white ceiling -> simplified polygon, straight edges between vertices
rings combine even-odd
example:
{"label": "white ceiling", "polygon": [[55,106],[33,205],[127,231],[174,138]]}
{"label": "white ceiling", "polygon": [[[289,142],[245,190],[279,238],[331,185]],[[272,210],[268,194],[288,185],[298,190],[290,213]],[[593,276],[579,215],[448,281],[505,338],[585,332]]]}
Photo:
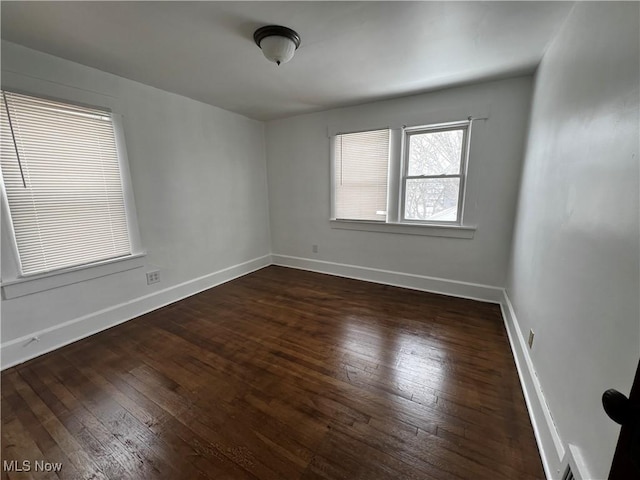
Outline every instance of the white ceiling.
{"label": "white ceiling", "polygon": [[[1,2],[2,38],[16,43],[262,120],[427,91],[444,87],[533,71],[550,41],[572,7],[571,2]],[[300,33],[302,43],[292,61],[279,67],[264,58],[251,37],[255,29],[266,24],[282,24]]]}

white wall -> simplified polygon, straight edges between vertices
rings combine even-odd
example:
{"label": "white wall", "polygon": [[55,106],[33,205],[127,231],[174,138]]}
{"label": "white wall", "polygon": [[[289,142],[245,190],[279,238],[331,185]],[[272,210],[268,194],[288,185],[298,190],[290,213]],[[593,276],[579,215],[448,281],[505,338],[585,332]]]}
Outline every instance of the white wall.
{"label": "white wall", "polygon": [[640,353],[639,268],[639,72],[639,5],[635,3],[586,3],[577,5],[543,59],[536,75],[529,137],[526,153],[507,290],[524,336],[532,328],[536,334],[531,358],[562,442],[579,446],[593,479],[607,477],[619,429],[605,415],[600,403],[603,390],[614,388],[628,394]]}
{"label": "white wall", "polygon": [[[266,132],[272,244],[274,254],[353,265],[500,287],[504,285],[506,275],[531,92],[531,80],[529,76],[451,89],[415,96],[299,116],[268,122]],[[474,239],[449,238],[331,229],[330,222],[329,130],[352,131],[398,125],[421,125],[465,119],[469,116],[490,118],[486,121],[475,121],[473,127],[468,174],[466,223],[478,226]],[[320,248],[317,254],[311,253],[314,244]]]}
{"label": "white wall", "polygon": [[[263,124],[226,111],[6,42],[2,44],[2,85],[87,102],[99,97],[122,113],[143,246],[148,252],[144,267],[2,302],[2,343],[27,355],[41,347],[16,340],[45,331],[40,341],[52,348],[71,339],[69,328],[56,337],[55,326],[86,325],[85,334],[157,306],[269,261],[268,253],[501,287],[505,284],[524,336],[532,327],[537,335],[531,358],[563,442],[578,444],[595,479],[606,477],[618,431],[599,406],[601,391],[612,387],[628,393],[640,350],[638,183],[638,109],[639,97],[638,4],[578,4],[538,68],[515,231],[513,227],[532,88],[530,76],[492,82],[268,122],[264,137]],[[490,118],[474,124],[465,217],[477,229],[473,240],[332,229],[329,223],[329,130],[348,130],[402,124],[427,124],[464,119],[470,115]],[[143,273],[154,265],[161,269],[162,283],[147,287]],[[3,242],[2,259],[6,264],[9,252]]]}
{"label": "white wall", "polygon": [[[180,294],[186,294],[197,287],[205,289],[207,282],[200,277],[270,254],[267,182],[263,123],[224,110],[13,44],[2,42],[2,86],[91,103],[94,98],[112,104],[115,111],[122,114],[132,180],[143,246],[147,251],[146,264],[160,267],[161,283],[146,286],[145,273],[149,268],[140,268],[2,302],[2,342],[4,346],[14,340],[73,320],[82,319],[75,327],[83,332],[82,323],[91,323],[92,332],[105,326],[91,316],[157,292],[163,293],[145,299],[145,310],[156,307],[174,296],[165,290],[181,284]],[[3,265],[8,264],[9,246],[2,242]],[[22,343],[18,347],[28,352],[42,347],[34,344],[24,347]],[[119,312],[109,316],[109,322],[118,321]],[[195,279],[202,280],[196,285],[182,285]],[[42,344],[47,344],[47,333],[41,337]],[[132,315],[140,312],[130,309]]]}

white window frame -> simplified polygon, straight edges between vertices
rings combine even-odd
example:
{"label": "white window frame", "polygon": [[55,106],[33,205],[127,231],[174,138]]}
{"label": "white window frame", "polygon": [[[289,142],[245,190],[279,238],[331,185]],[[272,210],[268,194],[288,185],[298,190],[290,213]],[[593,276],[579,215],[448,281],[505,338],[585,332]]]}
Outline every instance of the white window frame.
{"label": "white window frame", "polygon": [[[90,102],[74,100],[73,95],[67,96],[51,95],[38,89],[30,91],[3,85],[1,89],[5,91],[32,96],[76,106],[91,108],[111,113],[123,192],[127,225],[131,249],[131,253],[125,256],[38,273],[23,275],[20,269],[20,259],[9,205],[1,169],[0,173],[0,199],[2,215],[1,225],[2,229],[2,260],[1,285],[5,299],[10,299],[112,274],[143,267],[146,253],[142,246],[131,179],[123,125],[123,116],[113,111],[108,98],[99,94],[90,94]],[[10,262],[5,261],[9,256]],[[82,92],[85,98],[86,93]]]}
{"label": "white window frame", "polygon": [[[401,223],[421,224],[430,225],[463,225],[463,218],[467,167],[468,159],[469,143],[470,121],[458,122],[460,123],[441,125],[434,125],[406,128],[404,129],[403,148],[402,184],[401,189],[400,214]],[[463,135],[460,162],[459,174],[427,175],[412,176],[408,175],[409,165],[409,154],[410,136],[429,133],[463,130]],[[406,218],[406,212],[405,208],[407,180],[416,179],[444,179],[447,178],[459,178],[458,207],[455,221],[442,221],[432,220],[426,221]]]}
{"label": "white window frame", "polygon": [[[465,223],[464,219],[468,166],[473,118],[466,119],[468,120],[397,128],[387,126],[339,132],[330,135],[330,221],[330,225],[332,229],[392,233],[415,235],[471,239],[475,236],[476,226]],[[428,221],[404,219],[404,203],[408,164],[407,158],[408,152],[407,135],[432,131],[458,130],[465,129],[462,145],[460,174],[461,180],[459,192],[457,221]],[[334,155],[334,146],[336,135],[384,129],[390,128],[390,155],[389,159],[387,215],[386,221],[375,221],[336,219],[334,213],[335,192],[334,179],[335,160]]]}

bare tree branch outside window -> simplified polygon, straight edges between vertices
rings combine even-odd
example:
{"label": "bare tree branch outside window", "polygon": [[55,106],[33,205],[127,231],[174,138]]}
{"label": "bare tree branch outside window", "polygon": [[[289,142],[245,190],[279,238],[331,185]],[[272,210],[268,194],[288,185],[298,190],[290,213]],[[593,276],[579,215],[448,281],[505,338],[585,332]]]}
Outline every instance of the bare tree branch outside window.
{"label": "bare tree branch outside window", "polygon": [[[464,136],[464,129],[450,130],[409,134],[407,176],[405,190],[404,218],[409,220],[456,221],[457,217],[461,167],[462,147]],[[443,178],[438,176],[448,176]]]}

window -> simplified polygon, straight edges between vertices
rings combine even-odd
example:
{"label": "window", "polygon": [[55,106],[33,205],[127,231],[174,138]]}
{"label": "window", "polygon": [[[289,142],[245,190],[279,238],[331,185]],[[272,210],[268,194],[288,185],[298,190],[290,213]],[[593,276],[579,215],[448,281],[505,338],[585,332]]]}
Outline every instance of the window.
{"label": "window", "polygon": [[386,221],[389,153],[389,129],[339,135],[335,138],[334,147],[334,192],[335,196],[334,211],[334,218],[381,221]]}
{"label": "window", "polygon": [[461,226],[470,121],[430,126],[379,130],[334,135],[332,144],[333,190],[332,219],[375,222],[388,224]]}
{"label": "window", "polygon": [[121,164],[114,126],[114,116],[109,112],[5,91],[1,93],[0,117],[1,139],[2,143],[0,161],[4,200],[8,206],[15,245],[19,259],[20,275],[26,276],[90,264],[132,255],[132,250]]}
{"label": "window", "polygon": [[426,128],[405,130],[405,154],[403,184],[403,210],[402,220],[407,221],[438,222],[458,223],[461,216],[462,197],[464,176],[464,159],[467,130],[467,126],[444,129],[430,129]]}

